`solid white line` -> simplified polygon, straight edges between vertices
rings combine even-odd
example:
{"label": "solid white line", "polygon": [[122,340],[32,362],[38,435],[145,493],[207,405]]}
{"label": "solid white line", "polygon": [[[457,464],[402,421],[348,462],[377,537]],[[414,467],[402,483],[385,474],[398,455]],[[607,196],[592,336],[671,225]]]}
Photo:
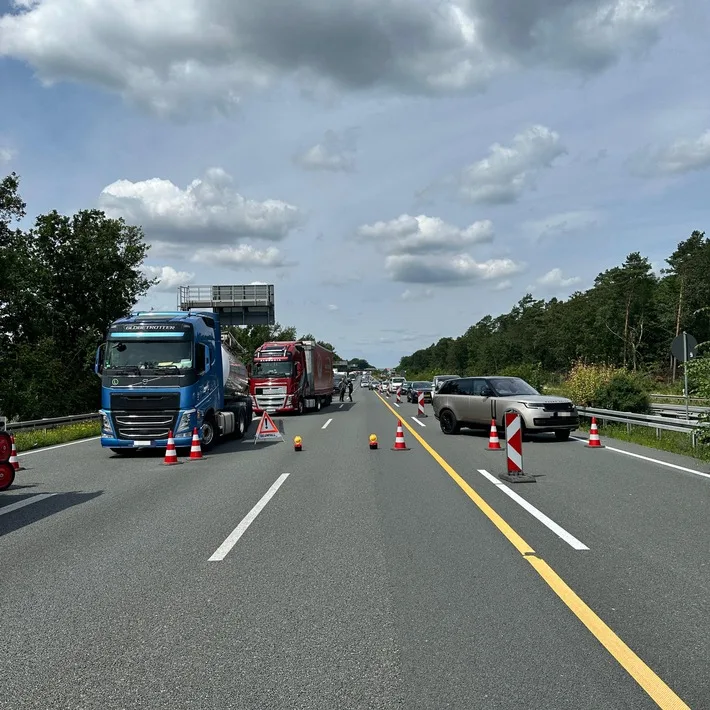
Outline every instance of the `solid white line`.
{"label": "solid white line", "polygon": [[400,404],[395,402],[394,405],[395,406],[398,408],[400,407]]}
{"label": "solid white line", "polygon": [[344,405],[345,404],[340,404],[339,409],[342,409]]}
{"label": "solid white line", "polygon": [[589,550],[589,548],[576,538],[527,501],[497,479],[484,469],[477,470],[486,478],[517,503],[572,547],[577,550]]}
{"label": "solid white line", "polygon": [[414,421],[422,427],[426,427],[426,425],[422,422],[415,416],[411,416],[411,419]]}
{"label": "solid white line", "polygon": [[44,494],[39,494],[8,505],[0,508],[0,516],[14,511],[26,506],[40,501],[56,495],[56,493],[46,493]]}
{"label": "solid white line", "polygon": [[[693,469],[657,459],[620,449],[608,446],[604,443],[604,449],[646,461],[693,474],[710,479],[710,474]],[[572,437],[572,439],[579,442],[586,443],[588,440],[576,437]]]}
{"label": "solid white line", "polygon": [[18,457],[38,453],[44,452],[73,445],[78,444],[84,443],[92,441],[100,440],[101,436],[97,437],[92,437],[73,441],[61,444],[45,447],[35,449],[23,452],[18,453]]}
{"label": "solid white line", "polygon": [[332,422],[332,418],[331,418],[327,420],[322,427],[322,429],[326,429],[331,422]]}
{"label": "solid white line", "polygon": [[225,540],[209,559],[209,561],[222,561],[256,518],[286,479],[290,474],[285,472],[277,480]]}

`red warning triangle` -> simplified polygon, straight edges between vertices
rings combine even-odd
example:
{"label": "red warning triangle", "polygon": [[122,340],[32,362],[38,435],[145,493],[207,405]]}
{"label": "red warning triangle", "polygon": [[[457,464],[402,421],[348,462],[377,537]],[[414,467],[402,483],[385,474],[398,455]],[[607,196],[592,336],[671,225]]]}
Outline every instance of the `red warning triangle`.
{"label": "red warning triangle", "polygon": [[273,420],[268,413],[264,412],[260,420],[255,434],[254,443],[265,440],[283,440],[283,436]]}

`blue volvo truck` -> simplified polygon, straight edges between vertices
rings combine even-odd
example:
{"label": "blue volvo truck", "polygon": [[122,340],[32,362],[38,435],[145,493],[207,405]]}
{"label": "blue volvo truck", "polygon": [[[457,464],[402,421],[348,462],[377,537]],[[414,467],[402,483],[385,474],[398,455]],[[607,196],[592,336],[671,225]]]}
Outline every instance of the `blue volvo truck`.
{"label": "blue volvo truck", "polygon": [[247,369],[238,352],[238,343],[227,334],[222,336],[218,313],[189,311],[151,312],[134,313],[111,324],[105,342],[97,349],[95,370],[102,380],[102,424],[101,445],[120,455],[144,448],[165,448],[171,430],[177,447],[190,447],[194,427],[200,432],[202,449],[209,450],[224,436],[243,437],[253,418]]}

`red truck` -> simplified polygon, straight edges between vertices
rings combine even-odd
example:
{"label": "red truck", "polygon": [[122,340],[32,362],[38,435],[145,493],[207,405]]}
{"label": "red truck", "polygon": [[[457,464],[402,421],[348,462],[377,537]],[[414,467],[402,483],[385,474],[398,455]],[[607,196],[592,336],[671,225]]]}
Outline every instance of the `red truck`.
{"label": "red truck", "polygon": [[312,341],[268,342],[259,347],[255,353],[250,374],[250,392],[252,400],[252,407],[255,412],[282,413],[294,412],[300,414],[309,409],[319,410],[332,402],[333,390],[333,352]]}

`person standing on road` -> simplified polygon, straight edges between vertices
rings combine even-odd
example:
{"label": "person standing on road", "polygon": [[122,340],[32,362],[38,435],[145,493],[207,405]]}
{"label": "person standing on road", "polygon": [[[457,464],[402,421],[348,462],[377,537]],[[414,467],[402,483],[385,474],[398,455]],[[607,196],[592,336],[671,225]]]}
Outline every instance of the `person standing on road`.
{"label": "person standing on road", "polygon": [[347,386],[348,395],[349,397],[349,401],[352,402],[353,400],[352,394],[353,390],[353,383],[352,379],[348,379]]}
{"label": "person standing on road", "polygon": [[340,402],[344,402],[344,398],[346,389],[346,382],[344,377],[340,382],[339,389],[339,400]]}

